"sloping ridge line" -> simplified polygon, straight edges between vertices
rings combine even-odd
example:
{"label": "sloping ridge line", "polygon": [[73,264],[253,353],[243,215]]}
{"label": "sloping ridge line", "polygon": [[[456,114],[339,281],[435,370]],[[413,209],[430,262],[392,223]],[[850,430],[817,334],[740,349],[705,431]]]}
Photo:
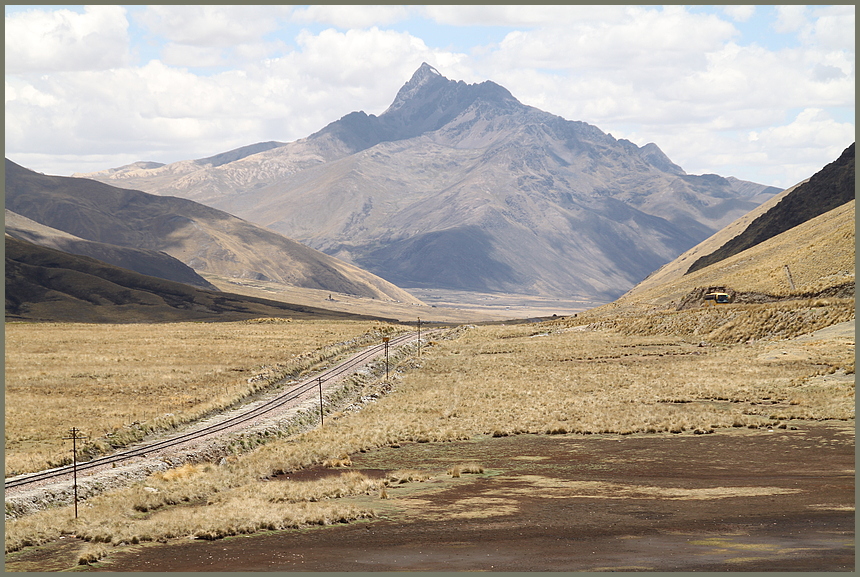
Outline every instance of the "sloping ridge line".
{"label": "sloping ridge line", "polygon": [[852,143],[837,160],[827,165],[803,184],[787,195],[776,205],[753,221],[745,231],[730,240],[713,252],[694,261],[685,274],[689,274],[742,252],[813,218],[845,204],[855,198],[855,158],[854,149],[856,143]]}

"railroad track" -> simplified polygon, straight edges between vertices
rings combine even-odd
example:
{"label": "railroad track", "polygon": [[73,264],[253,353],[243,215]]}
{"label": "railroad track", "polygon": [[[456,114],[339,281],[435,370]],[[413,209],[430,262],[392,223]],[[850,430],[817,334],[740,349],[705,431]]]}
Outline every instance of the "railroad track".
{"label": "railroad track", "polygon": [[[280,409],[285,405],[333,379],[341,376],[364,364],[385,351],[386,342],[372,346],[354,355],[345,361],[314,376],[258,406],[217,423],[163,440],[90,460],[76,465],[77,472],[84,472],[138,457],[144,457],[149,453],[171,448],[215,434],[259,419]],[[75,465],[67,465],[61,467],[21,476],[5,480],[5,490],[21,487],[73,474]],[[390,347],[397,347],[417,339],[417,333],[413,332],[394,337],[386,344]],[[429,330],[423,334],[430,334]]]}

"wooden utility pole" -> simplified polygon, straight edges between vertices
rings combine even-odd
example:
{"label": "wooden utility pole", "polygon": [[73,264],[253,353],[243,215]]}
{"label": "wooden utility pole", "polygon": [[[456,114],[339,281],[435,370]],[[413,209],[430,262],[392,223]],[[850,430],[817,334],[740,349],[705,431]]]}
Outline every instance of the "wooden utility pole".
{"label": "wooden utility pole", "polygon": [[322,384],[322,376],[320,376],[319,378],[318,376],[319,392],[320,406],[321,428],[324,424],[323,411]]}
{"label": "wooden utility pole", "polygon": [[73,482],[74,500],[75,518],[78,518],[78,494],[77,489],[76,444],[77,439],[83,439],[87,438],[85,435],[79,434],[81,432],[73,426],[69,432],[69,436],[61,438],[64,440],[73,440]]}
{"label": "wooden utility pole", "polygon": [[420,359],[421,353],[421,324],[420,317],[418,317],[417,327],[418,329],[418,356]]}
{"label": "wooden utility pole", "polygon": [[386,379],[387,383],[389,379],[389,346],[390,337],[383,337],[383,341],[385,350],[385,357]]}

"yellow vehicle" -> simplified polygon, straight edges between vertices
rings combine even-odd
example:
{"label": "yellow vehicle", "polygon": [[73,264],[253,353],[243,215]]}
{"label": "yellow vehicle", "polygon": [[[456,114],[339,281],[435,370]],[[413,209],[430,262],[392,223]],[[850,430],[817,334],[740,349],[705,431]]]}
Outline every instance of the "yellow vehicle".
{"label": "yellow vehicle", "polygon": [[712,292],[704,295],[705,304],[708,305],[712,303],[714,306],[718,304],[726,304],[730,303],[730,294],[723,292]]}

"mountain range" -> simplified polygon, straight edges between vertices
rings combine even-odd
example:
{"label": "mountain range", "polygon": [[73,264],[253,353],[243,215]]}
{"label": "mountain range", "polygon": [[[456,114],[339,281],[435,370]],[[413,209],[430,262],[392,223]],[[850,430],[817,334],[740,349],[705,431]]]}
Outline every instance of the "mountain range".
{"label": "mountain range", "polygon": [[189,200],[118,188],[88,179],[41,175],[22,167],[7,159],[5,165],[6,234],[18,239],[80,255],[91,257],[144,274],[208,289],[215,289],[197,272],[234,278],[269,280],[288,285],[343,293],[377,299],[417,302],[409,293],[374,275],[287,238],[221,211]]}
{"label": "mountain range", "polygon": [[204,159],[162,164],[143,162],[80,176],[155,194],[193,200],[235,215],[357,266],[406,289],[445,289],[613,300],[666,263],[778,193],[780,189],[716,175],[688,175],[653,143],[640,147],[581,121],[570,121],[519,102],[508,90],[490,81],[472,84],[447,79],[425,62],[399,91],[389,108],[378,116],[360,111],[349,114],[307,137],[290,143],[260,143]]}

